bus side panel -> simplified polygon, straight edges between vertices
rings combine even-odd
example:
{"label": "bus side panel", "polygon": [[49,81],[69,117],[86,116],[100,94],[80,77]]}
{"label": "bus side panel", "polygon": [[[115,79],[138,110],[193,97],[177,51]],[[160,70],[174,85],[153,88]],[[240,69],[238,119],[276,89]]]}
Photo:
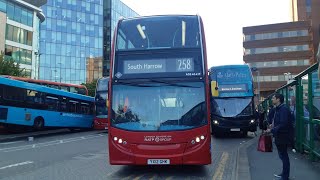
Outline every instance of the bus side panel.
{"label": "bus side panel", "polygon": [[[31,118],[25,116],[28,116],[25,109],[23,108],[19,108],[4,106],[0,106],[0,108],[8,109],[7,114],[7,119],[5,120],[0,120],[0,122],[7,124],[23,125],[27,126],[31,126],[33,125],[33,121],[31,121]],[[30,120],[26,120],[26,118],[28,119]]]}
{"label": "bus side panel", "polygon": [[22,108],[18,108],[5,106],[0,106],[0,108],[8,108],[8,111],[7,120],[0,120],[1,123],[12,124],[29,126],[33,126],[34,122],[34,120],[38,117],[42,117],[44,121],[44,125],[47,127],[75,127],[90,128],[92,124],[93,120],[93,116],[91,115],[76,114],[68,113],[63,113],[51,111]]}
{"label": "bus side panel", "polygon": [[93,120],[93,116],[91,115],[78,114],[68,113],[57,113],[57,115],[51,118],[52,125],[50,122],[49,126],[64,127],[74,127],[89,128],[91,127]]}

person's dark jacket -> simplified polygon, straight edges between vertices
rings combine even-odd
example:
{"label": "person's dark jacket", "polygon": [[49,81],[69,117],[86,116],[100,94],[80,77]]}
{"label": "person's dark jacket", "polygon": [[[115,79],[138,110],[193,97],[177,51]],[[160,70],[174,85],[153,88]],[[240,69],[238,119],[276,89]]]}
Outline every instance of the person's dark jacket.
{"label": "person's dark jacket", "polygon": [[263,111],[264,112],[260,112],[258,115],[259,128],[263,130],[266,130],[267,128],[268,127],[264,126],[265,116],[265,112]]}
{"label": "person's dark jacket", "polygon": [[291,126],[290,119],[289,119],[291,114],[289,109],[286,105],[282,104],[275,108],[274,125],[271,131],[275,138],[275,143],[278,144],[290,144],[292,139],[290,131],[291,130]]}
{"label": "person's dark jacket", "polygon": [[275,112],[275,108],[271,108],[269,111],[268,115],[267,116],[268,123],[271,124],[273,123],[274,114]]}

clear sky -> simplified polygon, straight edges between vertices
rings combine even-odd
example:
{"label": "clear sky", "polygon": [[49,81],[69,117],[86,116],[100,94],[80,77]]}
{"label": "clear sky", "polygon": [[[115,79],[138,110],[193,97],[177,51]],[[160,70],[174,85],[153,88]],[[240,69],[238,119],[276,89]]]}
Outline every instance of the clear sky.
{"label": "clear sky", "polygon": [[183,14],[198,14],[203,18],[206,36],[208,59],[208,63],[209,67],[216,65],[233,64],[243,64],[243,40],[242,27],[278,23],[290,21],[290,0],[121,0],[126,4],[141,15]]}

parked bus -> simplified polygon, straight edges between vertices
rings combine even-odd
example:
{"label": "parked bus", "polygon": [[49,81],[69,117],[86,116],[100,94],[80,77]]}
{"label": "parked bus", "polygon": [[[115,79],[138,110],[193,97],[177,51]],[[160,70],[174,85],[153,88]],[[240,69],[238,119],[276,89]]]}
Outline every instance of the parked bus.
{"label": "parked bus", "polygon": [[72,84],[64,83],[48,81],[46,80],[39,80],[28,78],[11,76],[3,75],[3,77],[4,77],[17,80],[31,83],[36,84],[43,85],[49,87],[66,91],[75,93],[84,95],[88,95],[88,91],[86,87],[87,86]]}
{"label": "parked bus", "polygon": [[109,96],[110,105],[108,110],[109,150],[110,164],[115,165],[123,164],[138,165],[167,165],[188,164],[203,165],[211,163],[210,107],[209,86],[204,31],[201,16],[191,15],[173,15],[169,16],[153,16],[125,19],[119,20],[115,34],[112,47],[111,66]]}
{"label": "parked bus", "polygon": [[242,132],[245,137],[248,131],[254,132],[257,128],[257,124],[255,118],[254,98],[253,83],[253,79],[251,71],[248,65],[227,65],[223,66],[212,67],[210,70],[211,94],[211,107],[212,133],[215,135],[220,135],[224,133],[228,133],[232,131],[238,132]]}
{"label": "parked bus", "polygon": [[39,85],[29,83],[8,78],[0,77],[0,124],[7,126],[18,125],[31,126],[39,130],[45,127],[67,127],[71,129],[76,128],[91,128],[93,125],[93,116],[94,98],[86,96],[59,90]]}
{"label": "parked bus", "polygon": [[94,125],[94,129],[107,129],[107,122],[108,112],[107,105],[108,89],[109,77],[104,77],[99,79],[98,79],[96,87],[95,96],[95,112]]}

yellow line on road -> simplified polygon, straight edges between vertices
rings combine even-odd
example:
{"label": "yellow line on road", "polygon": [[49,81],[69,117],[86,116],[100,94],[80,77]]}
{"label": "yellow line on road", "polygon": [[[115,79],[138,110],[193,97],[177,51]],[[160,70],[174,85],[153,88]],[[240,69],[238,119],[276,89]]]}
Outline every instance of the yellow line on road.
{"label": "yellow line on road", "polygon": [[212,179],[213,180],[222,180],[226,163],[229,157],[229,154],[227,152],[223,152],[221,159],[218,166]]}
{"label": "yellow line on road", "polygon": [[157,175],[155,175],[148,180],[154,180],[155,179]]}
{"label": "yellow line on road", "polygon": [[123,180],[128,180],[126,179],[130,180],[133,175],[129,175],[131,176],[128,176],[124,178],[121,179]]}
{"label": "yellow line on road", "polygon": [[133,179],[134,180],[138,180],[146,174],[143,174]]}

